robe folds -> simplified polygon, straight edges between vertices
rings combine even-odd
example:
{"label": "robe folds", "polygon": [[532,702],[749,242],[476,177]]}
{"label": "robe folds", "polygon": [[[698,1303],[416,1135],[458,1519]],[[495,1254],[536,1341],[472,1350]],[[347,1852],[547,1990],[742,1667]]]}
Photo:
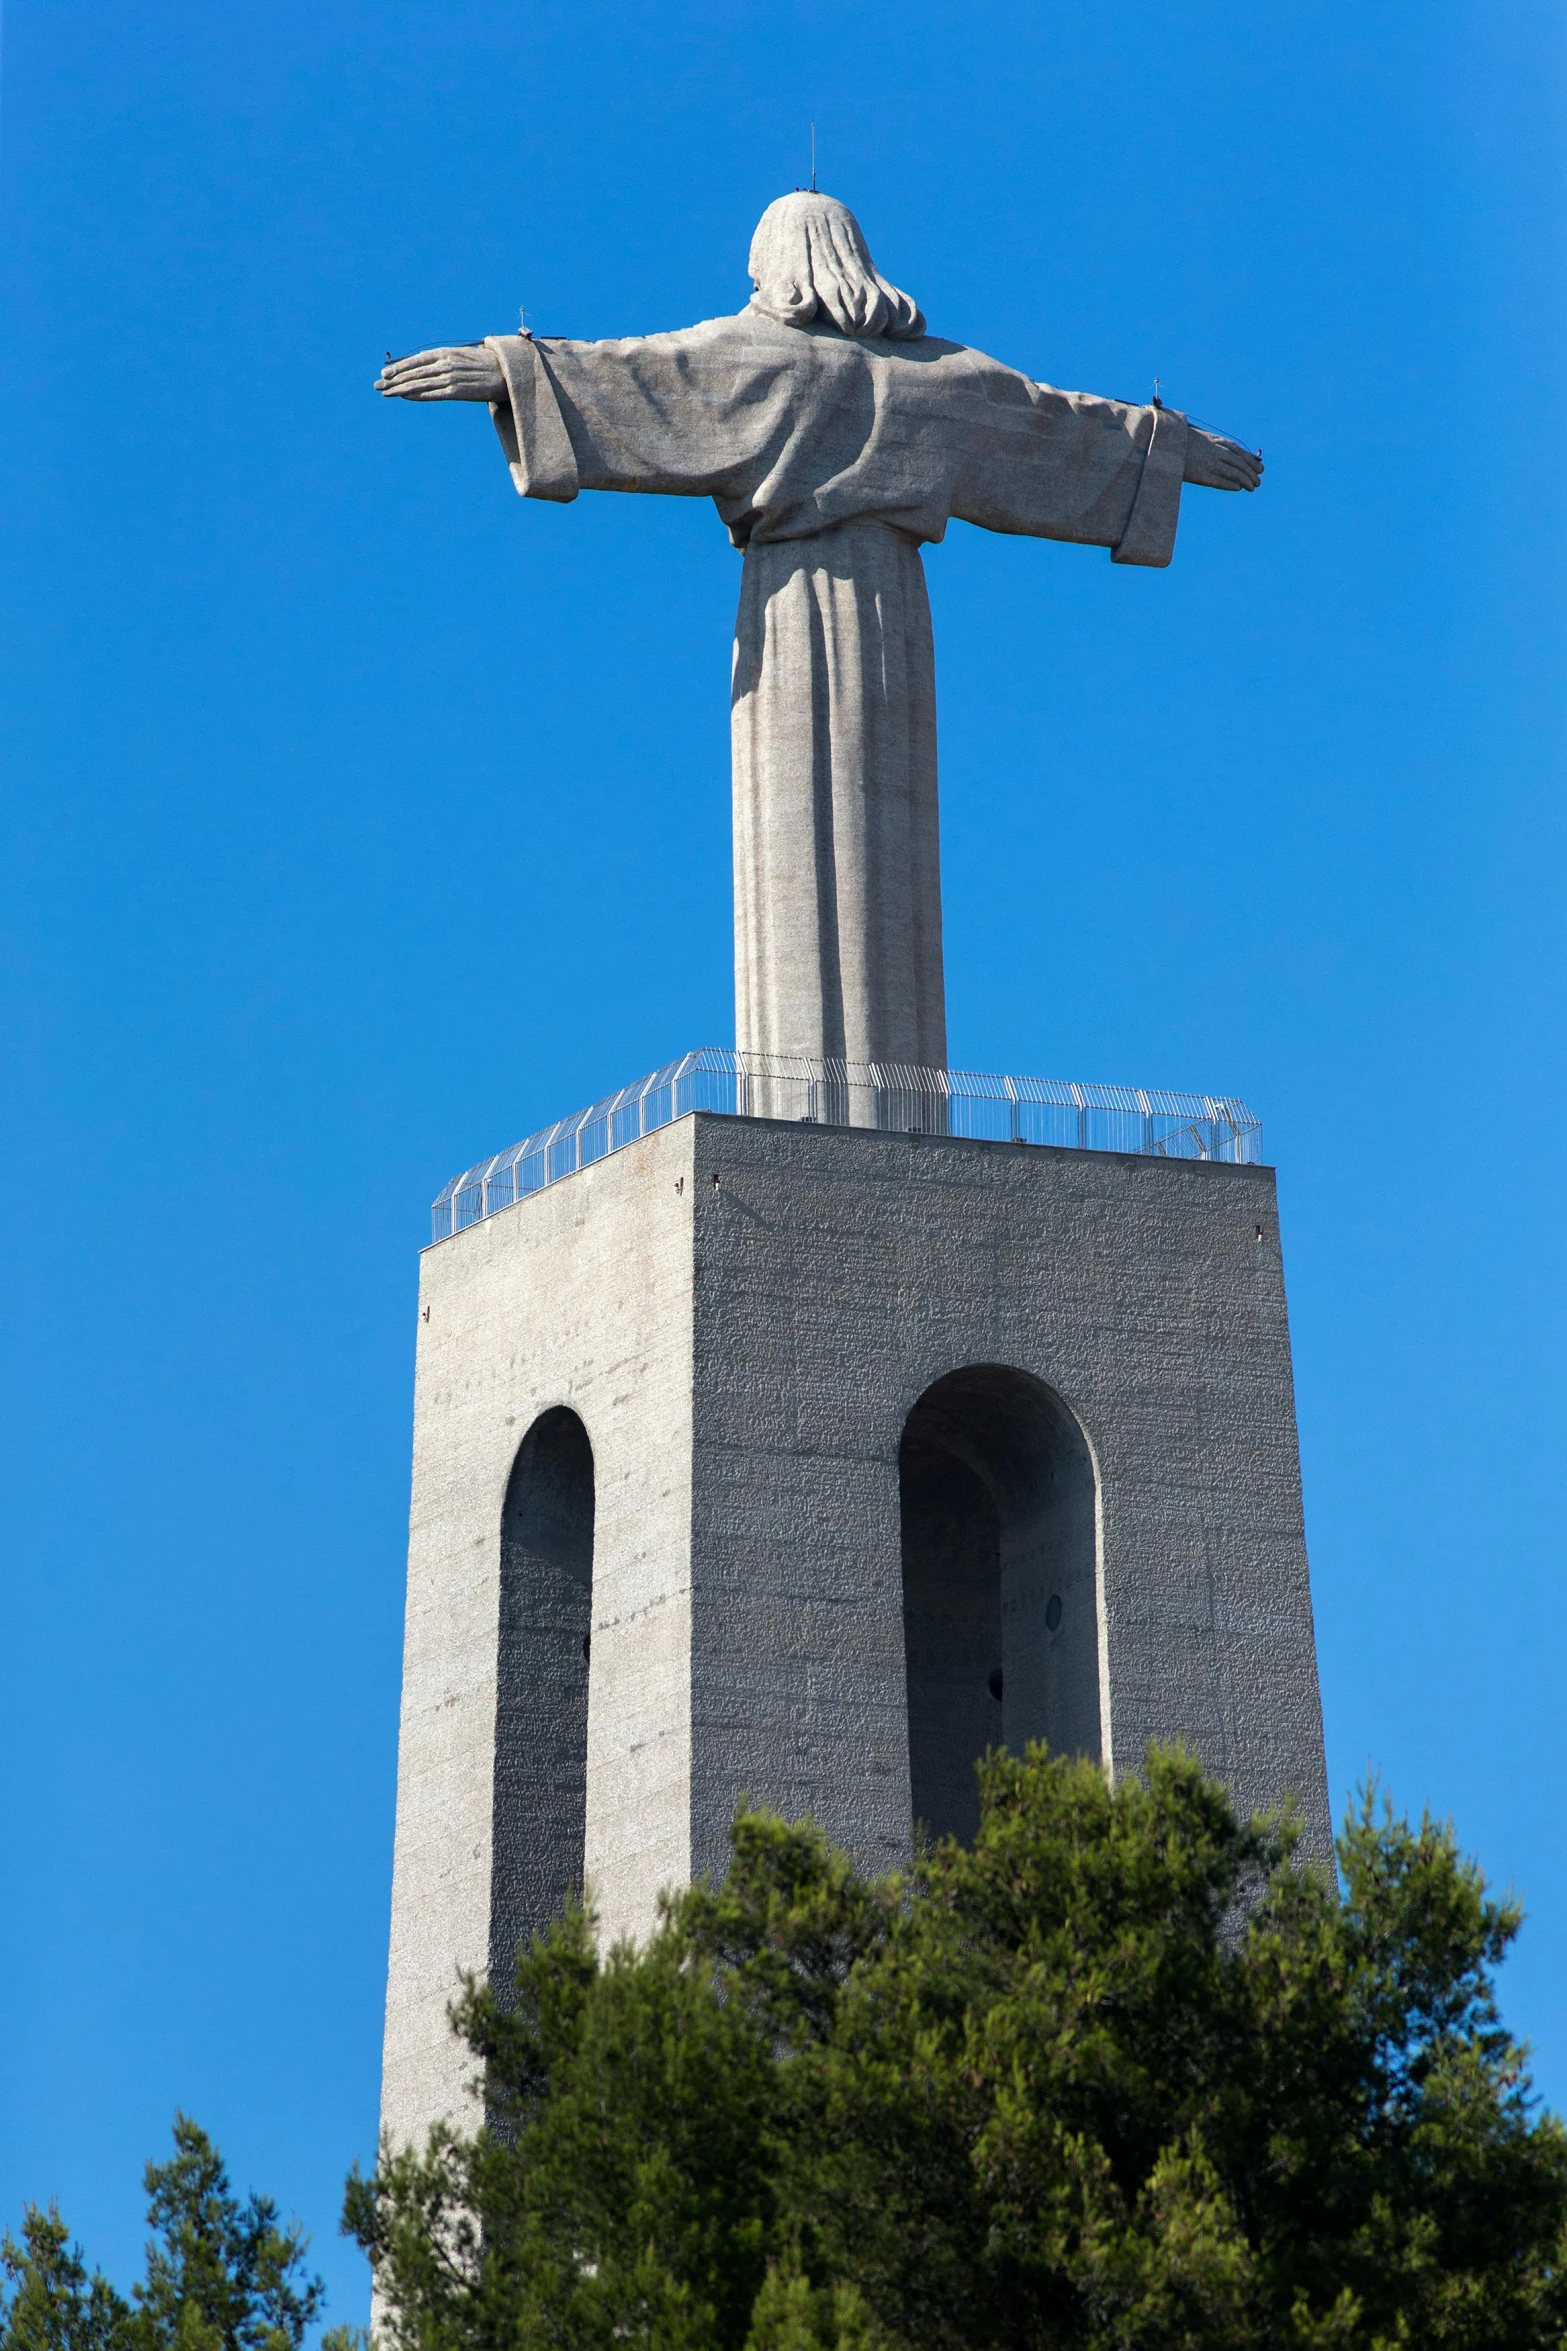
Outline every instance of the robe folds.
{"label": "robe folds", "polygon": [[946,1060],[932,635],[920,551],[956,518],[991,530],[1107,547],[1117,563],[1164,566],[1172,557],[1185,457],[1186,420],[1176,412],[1058,391],[950,341],[849,337],[828,326],[790,327],[750,310],[674,333],[595,343],[518,336],[490,338],[509,396],[491,407],[516,488],[525,496],[566,503],[584,489],[711,497],[744,559],[732,690],[737,1045],[754,1053],[943,1068]]}

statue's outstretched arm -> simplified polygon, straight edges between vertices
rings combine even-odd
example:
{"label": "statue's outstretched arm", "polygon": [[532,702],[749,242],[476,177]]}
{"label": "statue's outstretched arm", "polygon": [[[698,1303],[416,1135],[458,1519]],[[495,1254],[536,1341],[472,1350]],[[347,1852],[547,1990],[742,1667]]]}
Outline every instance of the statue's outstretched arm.
{"label": "statue's outstretched arm", "polygon": [[506,398],[505,382],[494,354],[484,343],[463,346],[435,348],[387,362],[374,387],[385,396],[420,401],[458,401],[493,402]]}
{"label": "statue's outstretched arm", "polygon": [[1254,454],[1232,439],[1200,429],[1188,422],[1183,478],[1186,484],[1229,491],[1254,491],[1258,485],[1264,469],[1260,455]]}

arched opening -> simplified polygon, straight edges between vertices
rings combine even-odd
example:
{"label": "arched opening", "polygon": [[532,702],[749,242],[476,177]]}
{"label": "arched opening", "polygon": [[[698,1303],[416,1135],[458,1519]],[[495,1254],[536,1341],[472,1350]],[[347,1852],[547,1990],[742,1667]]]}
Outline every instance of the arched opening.
{"label": "arched opening", "polygon": [[501,1544],[498,1663],[493,1795],[489,1955],[491,1981],[502,1990],[511,1986],[518,1947],[553,1918],[583,1879],[594,1509],[594,1461],[586,1430],[576,1414],[559,1406],[543,1413],[528,1429],[516,1457],[504,1502]]}
{"label": "arched opening", "polygon": [[989,1747],[1004,1744],[1015,1752],[1041,1738],[1056,1750],[1099,1758],[1101,1744],[1096,1573],[1096,1489],[1092,1458],[1080,1427],[1060,1399],[1037,1378],[1003,1366],[981,1365],[952,1372],[925,1391],[907,1417],[899,1451],[906,1676],[913,1815],[933,1834],[972,1838],[980,1818],[974,1764]]}

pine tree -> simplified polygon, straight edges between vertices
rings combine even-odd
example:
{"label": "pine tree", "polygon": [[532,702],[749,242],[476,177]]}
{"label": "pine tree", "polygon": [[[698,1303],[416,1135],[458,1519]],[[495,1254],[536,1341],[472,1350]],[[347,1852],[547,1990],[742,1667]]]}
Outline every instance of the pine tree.
{"label": "pine tree", "polygon": [[1097,1768],[1035,1751],[982,1766],[983,1822],[972,1848],[942,1842],[904,1880],[862,1881],[810,1826],[743,1814],[727,1879],[671,1898],[648,1945],[599,1955],[580,1908],[520,1955],[514,1996],[471,1983],[454,2019],[484,2068],[490,2122],[473,2136],[438,2129],[423,2152],[385,2152],[374,2178],[350,2180],[344,2220],[374,2261],[392,2351],[617,2351],[629,2343],[705,2351],[1344,2351],[1541,2351],[1567,2343],[1567,2132],[1533,2103],[1523,2053],[1500,2025],[1493,1974],[1521,1923],[1437,1823],[1406,1824],[1368,1795],[1339,1838],[1340,1884],[1298,1866],[1288,1822],[1239,1822],[1224,1791],[1181,1754],[1152,1754],[1143,1777],[1110,1787]]}
{"label": "pine tree", "polygon": [[[298,2224],[281,2225],[274,2201],[252,2193],[243,2204],[234,2196],[221,2156],[196,2122],[177,2114],[172,2159],[148,2165],[144,2176],[151,2230],[144,2276],[126,2300],[97,2270],[91,2272],[55,2208],[28,2208],[19,2243],[7,2233],[0,2248],[8,2288],[0,2302],[0,2351],[298,2351],[325,2298],[321,2281],[304,2273],[307,2241]],[[322,2351],[357,2351],[353,2330],[340,2329],[323,2339]]]}

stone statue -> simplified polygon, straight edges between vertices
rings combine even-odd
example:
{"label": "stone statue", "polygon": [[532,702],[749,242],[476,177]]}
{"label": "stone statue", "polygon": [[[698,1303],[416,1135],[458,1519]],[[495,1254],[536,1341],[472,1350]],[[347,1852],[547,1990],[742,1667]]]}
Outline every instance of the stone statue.
{"label": "stone statue", "polygon": [[919,545],[941,540],[953,516],[995,531],[1108,547],[1115,562],[1162,566],[1171,561],[1182,484],[1252,491],[1263,472],[1259,458],[1160,405],[1136,406],[1039,384],[975,350],[929,335],[917,304],[878,274],[853,214],[814,190],[780,197],[761,218],[748,258],[755,291],[744,311],[675,332],[596,343],[513,334],[388,362],[377,387],[391,398],[488,402],[519,493],[569,503],[582,488],[711,497],[744,558],[732,687],[737,1045],[748,1051],[941,1068],[946,1064],[932,632]]}

